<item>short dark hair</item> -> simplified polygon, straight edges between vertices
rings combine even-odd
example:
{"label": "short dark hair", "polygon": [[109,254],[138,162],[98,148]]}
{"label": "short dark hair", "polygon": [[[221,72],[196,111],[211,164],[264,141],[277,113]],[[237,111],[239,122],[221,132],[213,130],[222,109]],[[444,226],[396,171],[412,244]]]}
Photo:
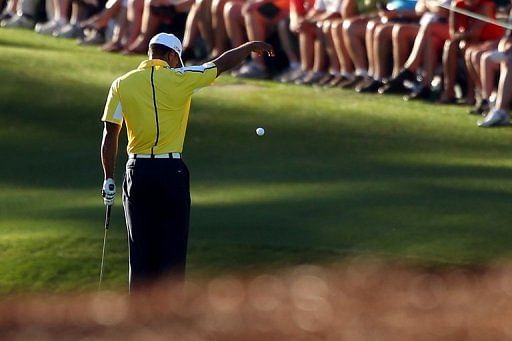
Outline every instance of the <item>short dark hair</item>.
{"label": "short dark hair", "polygon": [[156,43],[150,45],[149,48],[150,51],[153,56],[163,56],[170,52],[175,53],[176,53],[174,50],[166,46],[161,44]]}

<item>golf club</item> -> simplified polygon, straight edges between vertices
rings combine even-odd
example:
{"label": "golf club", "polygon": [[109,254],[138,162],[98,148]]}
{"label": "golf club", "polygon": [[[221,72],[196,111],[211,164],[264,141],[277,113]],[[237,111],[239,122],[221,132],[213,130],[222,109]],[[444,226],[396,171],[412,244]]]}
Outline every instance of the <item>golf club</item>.
{"label": "golf club", "polygon": [[110,222],[110,218],[112,205],[107,205],[106,208],[104,228],[104,235],[103,246],[101,262],[100,269],[99,285],[98,288],[100,291],[102,282],[103,274],[104,262],[106,245],[107,235],[108,230]]}

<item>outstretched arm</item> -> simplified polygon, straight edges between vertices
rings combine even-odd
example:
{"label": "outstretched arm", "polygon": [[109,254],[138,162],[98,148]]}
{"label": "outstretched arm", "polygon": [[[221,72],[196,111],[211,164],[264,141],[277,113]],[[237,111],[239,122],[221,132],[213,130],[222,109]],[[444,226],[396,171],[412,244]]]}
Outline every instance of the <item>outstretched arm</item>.
{"label": "outstretched arm", "polygon": [[236,48],[224,52],[221,56],[211,61],[216,65],[217,69],[217,76],[221,75],[220,74],[233,68],[242,62],[251,52],[255,52],[261,54],[265,53],[269,56],[274,56],[274,51],[271,45],[261,41],[251,41],[240,46]]}

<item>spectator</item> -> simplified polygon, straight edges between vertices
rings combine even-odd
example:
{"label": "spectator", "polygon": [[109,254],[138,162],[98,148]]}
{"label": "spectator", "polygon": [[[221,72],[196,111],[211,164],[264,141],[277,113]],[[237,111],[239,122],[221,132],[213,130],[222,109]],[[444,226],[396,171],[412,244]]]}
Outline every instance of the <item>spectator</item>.
{"label": "spectator", "polygon": [[[479,48],[473,50],[472,46],[482,42],[499,39],[504,34],[504,30],[500,27],[456,13],[452,11],[449,16],[450,40],[445,41],[443,56],[444,89],[440,101],[442,103],[453,103],[456,101],[454,88],[457,60],[459,56],[464,56],[464,50],[469,48],[465,60],[469,62],[474,52],[479,50]],[[496,12],[496,6],[493,0],[455,0],[455,7],[474,12],[491,18],[495,18]],[[470,78],[468,78],[468,90],[466,96],[466,103],[470,103],[474,102],[474,90],[470,80],[475,79],[474,70],[470,70]]]}
{"label": "spectator", "polygon": [[334,87],[337,86],[343,82],[354,79],[354,64],[351,59],[347,48],[345,39],[343,35],[343,25],[346,20],[354,17],[358,14],[357,1],[353,0],[343,0],[341,7],[341,12],[342,20],[335,21],[331,27],[331,33],[330,41],[332,41],[334,52],[335,50],[335,58],[337,58],[339,66],[339,72],[326,84],[330,87]]}
{"label": "spectator", "polygon": [[56,31],[61,29],[68,24],[68,14],[70,10],[71,2],[70,0],[52,0],[53,14],[50,19],[45,23],[39,23],[35,25],[35,32],[47,35],[52,35]]}
{"label": "spectator", "polygon": [[41,5],[41,0],[19,0],[7,7],[11,10],[15,8],[15,13],[5,13],[5,19],[1,20],[0,26],[7,28],[20,28],[33,29],[38,19],[39,9]]}
{"label": "spectator", "polygon": [[0,6],[2,10],[0,14],[0,24],[2,21],[6,21],[10,19],[14,16],[16,15],[16,11],[18,0],[8,0]]}
{"label": "spectator", "polygon": [[340,87],[345,88],[356,86],[361,82],[365,81],[369,76],[370,70],[366,45],[366,28],[370,20],[377,18],[377,14],[373,13],[376,3],[370,0],[365,0],[363,9],[367,13],[352,17],[344,20],[342,27],[342,34],[338,33],[337,40],[342,41],[346,49],[351,62],[354,66],[355,69],[353,75],[347,75],[347,80],[343,81],[339,84]]}
{"label": "spectator", "polygon": [[185,29],[185,24],[192,2],[187,0],[182,0],[177,2],[172,0],[145,0],[142,15],[140,30],[138,37],[124,49],[123,53],[128,54],[139,54],[146,53],[147,47],[152,36],[156,34],[159,30],[164,32],[167,31],[173,31],[177,36],[182,37]]}
{"label": "spectator", "polygon": [[244,19],[242,15],[242,8],[245,0],[231,0],[226,2],[224,6],[224,11],[223,13],[226,33],[231,47],[235,46],[239,46],[247,41],[247,34],[245,28],[245,23]]}
{"label": "spectator", "polygon": [[405,23],[416,22],[418,17],[414,10],[416,4],[416,0],[392,0],[380,11],[378,19],[370,20],[366,28],[366,36],[367,52],[369,64],[369,77],[367,81],[359,84],[355,89],[358,92],[374,92],[384,85],[384,78],[390,75],[391,71],[388,66],[392,56],[392,32],[393,28],[396,23]]}
{"label": "spectator", "polygon": [[313,9],[308,15],[307,20],[314,28],[315,32],[313,64],[313,71],[307,74],[303,77],[296,80],[296,84],[311,84],[316,83],[325,84],[331,81],[331,79],[340,75],[340,64],[336,54],[333,40],[331,34],[331,27],[333,23],[341,19],[341,10],[342,0],[316,0]]}
{"label": "spectator", "polygon": [[[286,22],[289,18],[289,0],[254,0],[243,4],[242,12],[245,22],[246,29],[249,40],[257,40],[262,41],[268,38],[272,31],[277,31],[279,23],[283,21]],[[270,74],[266,66],[263,56],[252,53],[251,60],[241,67],[236,76],[244,78],[268,78]],[[284,44],[283,47],[289,61],[298,60],[293,51],[289,50],[290,44]]]}
{"label": "spectator", "polygon": [[213,47],[209,57],[206,59],[213,59],[221,55],[225,51],[227,50],[229,45],[226,27],[226,24],[224,18],[224,9],[229,0],[213,0],[211,10],[211,21],[213,36]]}
{"label": "spectator", "polygon": [[[122,49],[121,45],[127,29],[126,10],[127,2],[124,0],[109,0],[106,4],[102,12],[89,18],[81,23],[81,27],[84,31],[86,36],[82,43],[87,45],[90,44],[100,44],[103,40],[97,37],[104,35],[105,29],[111,20],[115,19],[116,21],[110,41],[104,44],[102,48],[107,51],[118,51]],[[114,45],[120,47],[117,49],[108,48]],[[89,29],[91,33],[87,34],[87,29]]]}
{"label": "spectator", "polygon": [[298,35],[299,43],[300,66],[296,66],[290,65],[289,69],[278,79],[283,82],[293,82],[300,78],[304,77],[313,70],[314,59],[314,50],[315,28],[308,20],[311,11],[313,11],[314,0],[292,0],[290,3],[290,30],[293,34]]}
{"label": "spectator", "polygon": [[[444,43],[449,37],[448,18],[448,11],[428,1],[420,1],[417,10],[418,14],[422,13],[419,30],[415,36],[412,50],[402,68],[400,70],[400,64],[396,61],[401,57],[395,57],[394,75],[379,92],[395,91],[401,91],[405,89],[404,85],[404,81],[416,81],[419,75],[420,68],[423,72],[420,78],[421,82],[410,94],[404,97],[405,100],[414,99],[426,99],[431,97],[431,84],[433,79],[434,73],[438,66],[442,55],[442,50]],[[393,47],[395,51],[400,45],[404,38],[402,32],[404,26],[399,24],[394,28],[393,35]],[[407,26],[405,36],[413,38],[411,34],[414,30],[411,26]],[[401,52],[395,52],[394,55],[401,55]],[[450,4],[449,1],[444,4]]]}
{"label": "spectator", "polygon": [[[510,72],[512,52],[512,42],[511,31],[507,30],[505,36],[501,39],[497,50],[489,51],[483,54],[481,59],[482,93],[483,99],[480,107],[475,108],[475,114],[487,114],[485,120],[478,124],[482,127],[488,127],[496,125],[500,125],[509,124],[510,120],[507,111],[510,104],[510,88],[512,80],[512,75]],[[496,94],[496,102],[493,108],[491,108],[490,101],[490,96],[494,89],[495,79],[498,72],[500,77]]]}
{"label": "spectator", "polygon": [[508,112],[511,99],[511,94],[510,90],[512,87],[512,41],[509,31],[506,37],[500,41],[499,53],[495,53],[494,58],[495,61],[499,61],[500,65],[500,75],[495,105],[490,110],[485,119],[481,122],[479,122],[479,127],[488,127],[506,125],[510,125],[510,116]]}
{"label": "spectator", "polygon": [[213,49],[213,36],[211,18],[211,10],[212,4],[211,0],[195,0],[190,9],[186,22],[183,43],[183,56],[184,61],[198,57],[199,53],[194,47],[197,46],[197,39],[201,37],[206,49],[206,54],[209,55]]}

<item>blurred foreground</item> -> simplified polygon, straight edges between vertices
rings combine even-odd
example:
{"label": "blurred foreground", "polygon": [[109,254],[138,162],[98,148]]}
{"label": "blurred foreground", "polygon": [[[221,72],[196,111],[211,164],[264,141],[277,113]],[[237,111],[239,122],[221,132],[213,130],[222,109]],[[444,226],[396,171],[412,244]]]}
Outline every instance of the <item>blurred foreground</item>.
{"label": "blurred foreground", "polygon": [[188,282],[183,289],[171,283],[163,283],[130,296],[125,293],[105,292],[75,295],[11,297],[0,301],[0,334],[3,340],[116,340],[306,340],[425,340],[454,339],[496,340],[512,338],[512,267],[503,266],[484,270],[470,270],[450,269],[428,271],[365,261],[348,263],[337,267],[324,268],[313,266],[301,266],[276,274],[267,274],[249,278],[227,276],[199,282]]}

